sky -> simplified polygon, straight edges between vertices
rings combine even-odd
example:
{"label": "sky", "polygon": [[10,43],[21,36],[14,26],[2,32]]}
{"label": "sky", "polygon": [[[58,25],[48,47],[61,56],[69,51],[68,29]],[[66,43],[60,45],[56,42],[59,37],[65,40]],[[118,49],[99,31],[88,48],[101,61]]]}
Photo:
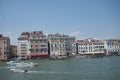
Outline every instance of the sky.
{"label": "sky", "polygon": [[2,34],[5,36],[9,36],[11,40],[11,44],[13,45],[17,45],[17,39],[22,32],[40,31],[42,30],[46,35],[48,34],[55,33],[68,34],[66,35],[76,36],[76,39],[83,39],[90,38],[101,39],[116,38],[120,38],[120,0],[0,0],[0,34]]}

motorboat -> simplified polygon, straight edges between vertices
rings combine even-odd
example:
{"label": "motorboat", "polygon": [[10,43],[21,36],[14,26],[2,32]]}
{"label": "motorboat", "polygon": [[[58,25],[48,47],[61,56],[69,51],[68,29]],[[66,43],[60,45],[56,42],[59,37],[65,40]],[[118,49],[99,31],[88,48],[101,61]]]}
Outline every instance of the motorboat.
{"label": "motorboat", "polygon": [[14,72],[19,72],[24,73],[28,72],[28,70],[18,69],[9,69]]}
{"label": "motorboat", "polygon": [[15,61],[8,61],[10,62],[6,62],[6,64],[11,64]]}
{"label": "motorboat", "polygon": [[30,63],[21,62],[15,66],[18,67],[32,67],[37,65],[37,63],[31,62]]}

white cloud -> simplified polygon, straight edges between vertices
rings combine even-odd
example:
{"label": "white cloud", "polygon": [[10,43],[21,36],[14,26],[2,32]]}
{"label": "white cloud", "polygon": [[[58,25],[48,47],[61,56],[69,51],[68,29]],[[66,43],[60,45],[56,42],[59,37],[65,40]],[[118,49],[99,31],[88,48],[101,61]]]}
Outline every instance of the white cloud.
{"label": "white cloud", "polygon": [[81,35],[81,32],[80,31],[77,31],[73,32],[69,35],[72,36],[77,36]]}

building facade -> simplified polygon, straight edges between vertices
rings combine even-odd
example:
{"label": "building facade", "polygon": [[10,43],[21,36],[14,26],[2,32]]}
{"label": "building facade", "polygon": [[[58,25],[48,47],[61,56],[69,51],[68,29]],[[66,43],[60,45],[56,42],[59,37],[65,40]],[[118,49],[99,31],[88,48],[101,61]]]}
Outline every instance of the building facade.
{"label": "building facade", "polygon": [[48,55],[48,51],[47,40],[46,35],[44,35],[42,31],[35,31],[31,32],[23,32],[18,39],[18,55],[21,55],[22,53],[22,56],[27,55],[32,57],[32,56],[36,57],[34,56]]}
{"label": "building facade", "polygon": [[77,45],[78,49],[77,47],[78,51],[77,50],[78,54],[84,55],[88,55],[99,54],[105,54],[104,41],[100,40],[96,40],[91,38],[83,40],[77,40]]}
{"label": "building facade", "polygon": [[105,44],[106,54],[109,55],[116,54],[120,54],[120,39],[108,39],[104,40]]}
{"label": "building facade", "polygon": [[75,37],[73,36],[66,35],[57,33],[55,34],[49,34],[48,37],[50,52],[51,55],[57,55],[55,56],[62,55],[69,55],[67,56],[72,55],[76,53],[76,50],[75,45],[76,47],[75,42]]}
{"label": "building facade", "polygon": [[21,34],[18,39],[17,53],[18,56],[21,56],[23,54],[30,54],[29,49],[29,36],[30,38],[29,32],[25,32],[21,33]]}
{"label": "building facade", "polygon": [[32,54],[36,53],[39,54],[48,54],[48,49],[47,38],[45,34],[44,35],[42,31],[34,31],[36,32],[32,32],[30,33],[29,42],[29,52]]}
{"label": "building facade", "polygon": [[15,45],[11,45],[10,48],[10,57],[12,58],[17,57],[17,46]]}
{"label": "building facade", "polygon": [[8,37],[4,37],[1,33],[0,35],[0,60],[7,60],[9,58],[9,54],[10,44],[10,38]]}

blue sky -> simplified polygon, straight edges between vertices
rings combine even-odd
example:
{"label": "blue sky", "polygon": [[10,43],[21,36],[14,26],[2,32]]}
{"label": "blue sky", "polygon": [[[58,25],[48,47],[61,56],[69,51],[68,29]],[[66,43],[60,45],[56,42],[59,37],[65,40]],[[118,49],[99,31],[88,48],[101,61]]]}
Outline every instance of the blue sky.
{"label": "blue sky", "polygon": [[116,38],[120,38],[120,0],[0,0],[0,33],[1,33],[6,36],[10,36],[11,40],[11,44],[17,44],[17,37],[22,33],[20,32],[29,31],[38,31],[42,30],[45,34],[54,33],[59,33],[71,35],[75,35],[77,39],[83,39],[91,37],[94,38],[99,39]]}

